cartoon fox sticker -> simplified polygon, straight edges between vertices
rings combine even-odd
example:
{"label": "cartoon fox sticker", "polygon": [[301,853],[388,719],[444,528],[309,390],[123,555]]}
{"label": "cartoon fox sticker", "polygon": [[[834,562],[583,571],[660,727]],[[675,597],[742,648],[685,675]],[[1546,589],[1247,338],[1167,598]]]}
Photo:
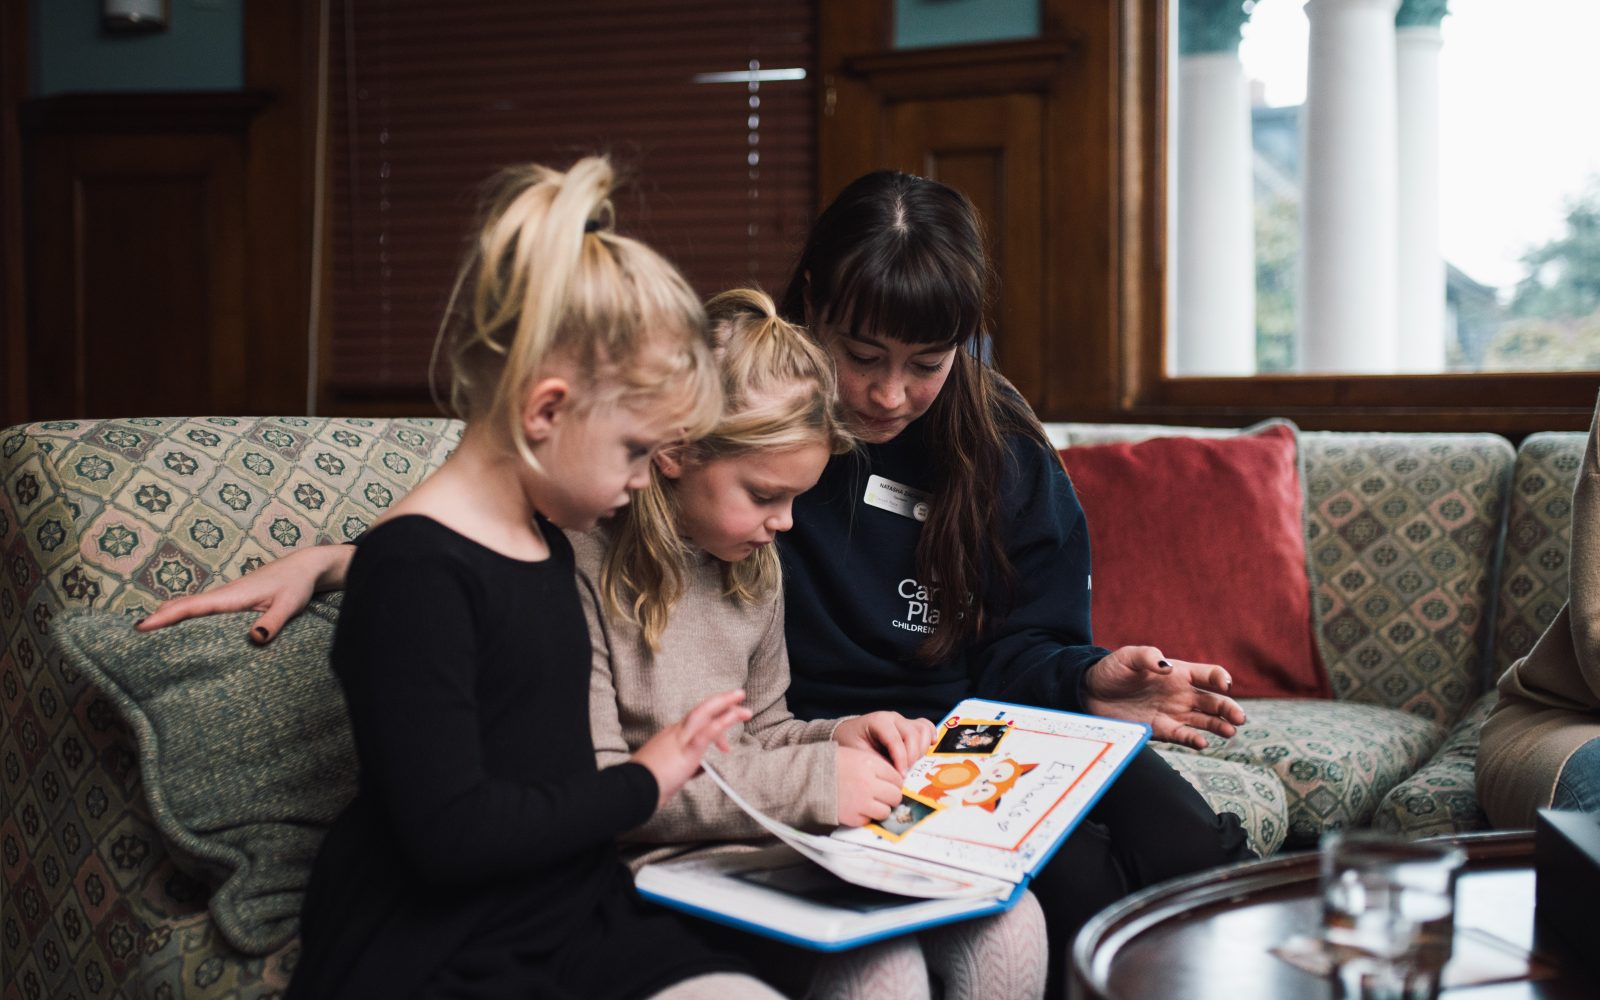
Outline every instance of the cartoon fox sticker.
{"label": "cartoon fox sticker", "polygon": [[980,762],[967,759],[936,765],[927,774],[928,784],[920,791],[923,796],[938,801],[950,796],[961,805],[979,807],[994,813],[1002,795],[1011,790],[1020,777],[1037,767],[1037,763],[1020,763],[1008,757]]}

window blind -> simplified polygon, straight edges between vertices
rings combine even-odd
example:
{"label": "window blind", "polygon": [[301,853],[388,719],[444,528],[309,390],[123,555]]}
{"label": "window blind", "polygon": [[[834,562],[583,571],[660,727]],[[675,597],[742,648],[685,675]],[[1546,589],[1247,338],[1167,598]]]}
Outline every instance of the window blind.
{"label": "window blind", "polygon": [[470,232],[480,184],[499,167],[528,161],[563,165],[590,151],[607,152],[633,180],[616,198],[619,230],[646,240],[675,262],[702,296],[752,281],[779,294],[814,211],[814,0],[599,0],[578,4],[497,0],[336,0],[330,19],[331,326],[323,389],[339,398],[413,398],[426,394],[429,356],[442,310]]}

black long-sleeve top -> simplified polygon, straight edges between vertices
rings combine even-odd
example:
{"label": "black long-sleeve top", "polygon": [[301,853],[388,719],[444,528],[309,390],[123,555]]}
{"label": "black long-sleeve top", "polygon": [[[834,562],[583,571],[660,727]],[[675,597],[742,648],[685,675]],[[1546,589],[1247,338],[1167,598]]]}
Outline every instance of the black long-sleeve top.
{"label": "black long-sleeve top", "polygon": [[[1090,622],[1090,546],[1084,513],[1058,459],[1041,444],[1018,433],[1007,437],[1010,460],[991,500],[1003,513],[1004,548],[1017,574],[1006,612],[993,617],[977,640],[951,658],[929,665],[914,660],[916,649],[938,626],[927,590],[936,582],[919,579],[915,552],[923,526],[915,502],[933,503],[933,448],[926,419],[922,418],[889,442],[832,458],[817,486],[796,500],[793,529],[781,537],[787,610],[786,631],[792,674],[788,705],[799,718],[816,718],[888,709],[935,720],[963,697],[977,696],[1077,711],[1084,711],[1082,685],[1087,669],[1109,652],[1092,642]],[[970,590],[1004,601],[999,583],[992,579],[959,582]],[[865,500],[870,486],[879,504]]]}
{"label": "black long-sleeve top", "polygon": [[[590,644],[576,589],[572,551],[561,532],[542,522],[551,557],[530,563],[496,553],[423,516],[402,516],[378,526],[365,537],[352,563],[330,660],[346,695],[359,762],[358,793],[323,843],[307,894],[301,929],[304,947],[291,990],[293,996],[404,996],[439,975],[487,984],[478,995],[542,994],[588,974],[569,959],[593,948],[597,940],[626,941],[639,905],[613,846],[614,837],[649,818],[658,788],[647,768],[631,762],[598,771],[588,727]],[[631,972],[592,970],[627,995],[644,980],[659,988],[674,980],[665,967],[703,964],[704,952],[666,956],[644,943],[628,949]]]}

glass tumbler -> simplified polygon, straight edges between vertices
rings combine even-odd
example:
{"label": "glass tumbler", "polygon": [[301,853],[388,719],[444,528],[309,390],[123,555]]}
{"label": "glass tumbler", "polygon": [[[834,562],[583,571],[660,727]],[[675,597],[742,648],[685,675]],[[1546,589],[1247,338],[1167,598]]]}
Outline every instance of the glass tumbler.
{"label": "glass tumbler", "polygon": [[1430,1000],[1438,994],[1441,972],[1452,951],[1455,882],[1466,856],[1460,849],[1447,844],[1404,840],[1371,831],[1334,831],[1323,838],[1321,849],[1321,878],[1324,940],[1334,955],[1336,974],[1345,996],[1379,1000]]}

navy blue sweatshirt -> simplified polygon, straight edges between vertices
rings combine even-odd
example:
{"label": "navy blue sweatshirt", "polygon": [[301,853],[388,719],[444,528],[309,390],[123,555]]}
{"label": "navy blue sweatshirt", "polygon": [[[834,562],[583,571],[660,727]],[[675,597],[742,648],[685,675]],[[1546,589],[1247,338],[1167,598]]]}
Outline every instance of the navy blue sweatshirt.
{"label": "navy blue sweatshirt", "polygon": [[[933,581],[919,579],[915,554],[922,527],[918,502],[935,503],[928,423],[922,418],[889,442],[832,458],[817,486],[795,500],[793,530],[779,537],[785,580],[787,642],[792,675],[788,706],[801,719],[832,717],[884,709],[936,720],[963,697],[975,696],[1084,712],[1082,685],[1087,669],[1109,652],[1092,643],[1090,620],[1090,548],[1085,517],[1069,481],[1055,456],[1024,435],[1009,436],[1010,459],[992,498],[1003,514],[1004,547],[1017,574],[1009,609],[991,617],[982,635],[953,657],[931,665],[915,661],[914,652],[939,624],[929,591]],[[979,581],[992,601],[1003,594],[996,580]]]}

